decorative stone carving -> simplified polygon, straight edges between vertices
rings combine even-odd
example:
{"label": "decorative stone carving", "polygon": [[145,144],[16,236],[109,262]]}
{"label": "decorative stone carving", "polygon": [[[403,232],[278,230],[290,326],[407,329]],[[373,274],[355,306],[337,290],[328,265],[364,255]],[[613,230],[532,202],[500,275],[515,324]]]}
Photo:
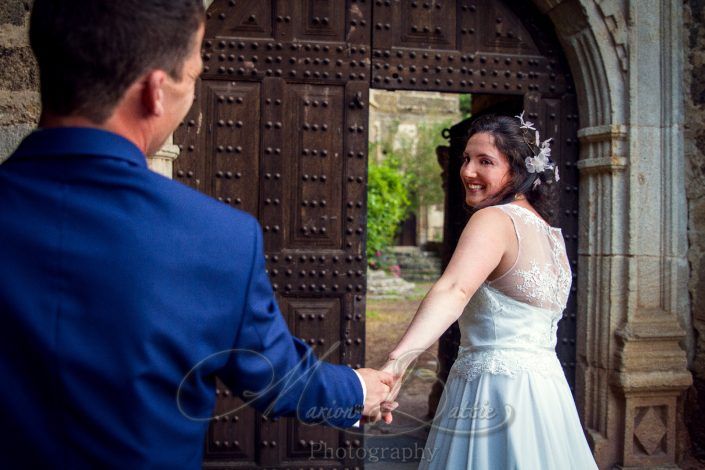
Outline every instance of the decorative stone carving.
{"label": "decorative stone carving", "polygon": [[622,72],[627,72],[628,66],[628,50],[627,37],[628,33],[624,15],[625,6],[624,1],[610,0],[595,0],[613,42],[615,51],[619,59]]}
{"label": "decorative stone carving", "polygon": [[634,442],[639,444],[640,450],[649,455],[653,455],[659,452],[665,454],[667,451],[666,439],[668,418],[666,413],[669,407],[665,406],[649,406],[647,407],[634,407],[633,434],[635,438]]}
{"label": "decorative stone carving", "polygon": [[682,343],[691,345],[687,281],[684,175],[682,136],[681,2],[654,0],[627,2],[616,0],[534,0],[553,20],[577,82],[582,130],[578,133],[582,148],[578,165],[581,170],[578,297],[579,316],[577,393],[578,406],[599,466],[606,469],[614,465],[675,467],[677,442],[676,415],[682,394],[692,381]]}
{"label": "decorative stone carving", "polygon": [[625,422],[625,458],[623,468],[640,468],[657,465],[661,468],[678,468],[675,464],[675,430],[673,414],[676,410],[676,397],[650,397],[648,398],[632,398],[627,400],[627,412]]}

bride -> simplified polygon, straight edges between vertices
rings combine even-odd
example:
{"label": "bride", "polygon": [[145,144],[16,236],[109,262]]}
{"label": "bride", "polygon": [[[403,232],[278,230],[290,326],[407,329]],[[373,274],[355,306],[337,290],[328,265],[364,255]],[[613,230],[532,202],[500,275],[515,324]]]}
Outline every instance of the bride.
{"label": "bride", "polygon": [[[403,337],[392,351],[383,369],[394,374],[398,383],[405,369],[455,321],[459,321],[462,339],[457,358],[450,372],[423,455],[433,456],[422,461],[420,468],[439,469],[515,469],[597,469],[583,433],[570,390],[555,352],[557,324],[568,299],[571,282],[571,273],[560,229],[548,225],[542,198],[545,188],[559,180],[558,168],[550,158],[550,139],[542,141],[533,123],[523,120],[523,114],[514,118],[503,116],[482,116],[471,125],[460,174],[465,190],[465,203],[475,210],[464,230],[446,270],[425,297]],[[390,411],[398,385],[387,406]]]}

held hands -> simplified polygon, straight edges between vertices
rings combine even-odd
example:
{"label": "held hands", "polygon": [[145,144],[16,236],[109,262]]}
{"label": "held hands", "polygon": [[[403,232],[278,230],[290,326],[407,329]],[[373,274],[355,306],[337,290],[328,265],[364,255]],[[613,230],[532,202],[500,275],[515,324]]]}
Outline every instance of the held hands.
{"label": "held hands", "polygon": [[391,422],[391,410],[395,409],[397,404],[388,404],[382,409],[381,404],[389,402],[390,393],[395,384],[394,377],[388,372],[367,368],[362,368],[356,370],[365,382],[366,390],[366,394],[363,411],[363,421],[368,422],[375,422],[383,418],[387,423]]}
{"label": "held hands", "polygon": [[363,421],[370,422],[375,422],[382,419],[388,424],[393,420],[392,413],[398,406],[396,399],[401,387],[406,369],[414,364],[422,350],[410,350],[398,357],[392,354],[388,360],[380,370],[365,368],[356,370],[365,382],[367,392],[363,412]]}
{"label": "held hands", "polygon": [[390,358],[380,370],[389,374],[393,377],[393,384],[388,395],[381,404],[380,407],[382,414],[382,419],[388,424],[392,422],[392,411],[398,407],[398,403],[395,401],[401,387],[403,380],[403,376],[406,369],[406,364],[402,361]]}
{"label": "held hands", "polygon": [[389,373],[394,379],[394,383],[390,391],[389,395],[381,405],[382,417],[387,423],[392,423],[392,417],[391,412],[397,408],[398,404],[395,400],[401,388],[403,382],[406,380],[405,375],[406,370],[410,368],[413,369],[419,357],[424,351],[420,349],[412,349],[401,353],[394,351],[390,354],[388,360],[380,370]]}

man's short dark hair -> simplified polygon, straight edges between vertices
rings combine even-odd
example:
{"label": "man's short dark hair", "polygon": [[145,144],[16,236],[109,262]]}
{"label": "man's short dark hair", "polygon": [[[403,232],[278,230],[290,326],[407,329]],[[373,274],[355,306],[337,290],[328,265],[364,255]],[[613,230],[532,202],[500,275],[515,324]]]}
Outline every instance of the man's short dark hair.
{"label": "man's short dark hair", "polygon": [[143,74],[152,69],[162,69],[179,81],[183,64],[194,43],[196,33],[204,18],[203,0],[34,0],[30,23],[30,43],[38,62],[40,73],[42,106],[49,113],[64,116],[82,116],[100,125],[109,117],[117,103],[130,85]]}

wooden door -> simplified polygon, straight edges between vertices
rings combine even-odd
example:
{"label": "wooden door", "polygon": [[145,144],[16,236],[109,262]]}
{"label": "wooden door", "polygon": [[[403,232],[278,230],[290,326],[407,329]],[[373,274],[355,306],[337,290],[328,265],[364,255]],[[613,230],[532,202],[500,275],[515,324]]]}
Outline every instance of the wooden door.
{"label": "wooden door", "polygon": [[[570,74],[549,20],[525,0],[216,0],[208,9],[203,54],[205,67],[193,108],[174,136],[182,151],[174,166],[175,179],[256,216],[263,225],[268,272],[290,330],[332,361],[356,367],[364,365],[366,184],[368,88],[466,93],[498,100],[506,98],[522,103],[529,116],[556,142],[555,152],[563,178],[558,208],[573,270],[577,273],[577,106]],[[247,408],[212,422],[206,442],[205,467],[333,468],[361,467],[362,436],[351,433],[303,425],[292,419],[269,420]],[[559,332],[559,356],[572,385],[575,365],[575,297],[573,293]],[[463,227],[465,213],[447,211],[446,248],[452,249],[457,239],[453,227]],[[216,416],[240,403],[219,383]],[[451,338],[442,340],[442,361],[448,365],[455,355]],[[449,199],[453,197],[455,169],[447,167]]]}
{"label": "wooden door", "polygon": [[[365,2],[325,0],[215,1],[208,10],[203,52],[205,69],[199,84],[196,103],[175,136],[183,151],[175,163],[175,178],[225,203],[256,215],[263,227],[268,272],[282,312],[293,334],[301,338],[332,362],[358,367],[364,363],[365,259],[364,252],[369,63],[369,7]],[[295,419],[270,420],[248,408],[212,421],[208,434],[205,459],[208,467],[245,466],[328,468],[340,464],[359,465],[355,449],[362,448],[362,437],[327,427],[302,425]],[[216,415],[237,407],[240,401],[219,383]]]}

